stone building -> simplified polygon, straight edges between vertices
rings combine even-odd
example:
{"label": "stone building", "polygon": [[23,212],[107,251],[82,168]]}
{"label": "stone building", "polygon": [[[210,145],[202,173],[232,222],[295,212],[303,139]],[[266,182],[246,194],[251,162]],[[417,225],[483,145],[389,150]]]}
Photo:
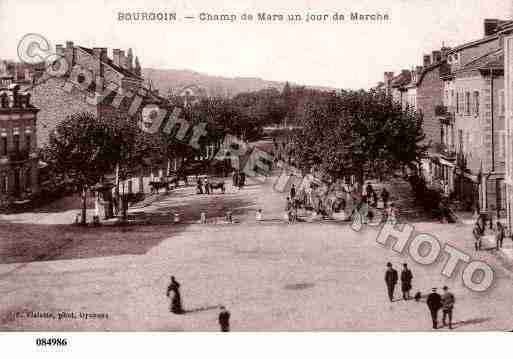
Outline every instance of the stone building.
{"label": "stone building", "polygon": [[506,210],[507,224],[509,228],[513,228],[513,21],[504,25],[500,33],[503,44],[504,64],[504,96],[505,118],[505,134],[506,138],[505,159],[505,173],[504,180],[506,200]]}
{"label": "stone building", "polygon": [[[147,97],[143,85],[143,79],[134,73],[134,66],[122,50],[112,49],[112,59],[108,57],[107,48],[89,48],[75,45],[69,40],[65,46],[58,44],[56,48],[56,53],[64,57],[68,65],[68,70],[64,76],[49,76],[45,73],[36,74],[35,84],[30,89],[34,105],[40,108],[38,127],[38,144],[41,148],[48,142],[49,136],[57,124],[65,120],[68,116],[78,112],[90,112],[96,116],[127,118],[129,109],[133,102],[134,97],[128,96],[142,93],[141,97]],[[126,95],[120,105],[113,106],[114,94],[100,98],[97,94],[108,93],[107,85],[112,85],[117,88],[116,93]],[[84,69],[87,73],[81,73],[80,69]]]}
{"label": "stone building", "polygon": [[20,91],[20,86],[14,83],[14,77],[1,76],[0,81],[0,197],[0,207],[16,201],[29,199],[39,191],[38,178],[38,168],[37,143],[36,136],[37,116],[39,109],[33,106],[30,101],[30,94]]}
{"label": "stone building", "polygon": [[443,178],[451,184],[450,188],[458,199],[467,204],[468,208],[473,208],[482,211],[492,211],[501,214],[505,208],[504,164],[505,156],[505,145],[504,118],[505,114],[503,66],[503,52],[498,31],[503,21],[488,19],[484,22],[485,34],[484,38],[455,47],[447,53],[450,72],[442,76],[443,84],[443,109],[440,115],[443,145],[447,150],[456,152],[455,158],[451,161],[453,178],[445,178],[446,172],[443,172]]}

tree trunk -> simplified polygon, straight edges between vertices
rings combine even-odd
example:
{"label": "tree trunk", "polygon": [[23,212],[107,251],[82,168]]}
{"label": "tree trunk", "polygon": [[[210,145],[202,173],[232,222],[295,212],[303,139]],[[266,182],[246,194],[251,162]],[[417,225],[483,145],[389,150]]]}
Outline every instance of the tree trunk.
{"label": "tree trunk", "polygon": [[125,194],[125,184],[123,181],[122,188],[122,194],[121,198],[122,208],[122,216],[123,222],[126,222],[127,220],[127,200]]}
{"label": "tree trunk", "polygon": [[81,220],[81,224],[84,225],[88,222],[86,222],[87,208],[87,203],[86,190],[85,186],[83,187],[82,188],[82,203]]}
{"label": "tree trunk", "polygon": [[[120,171],[119,164],[120,163],[116,164],[115,175],[115,181],[116,185],[115,190],[115,199],[118,204],[117,208],[117,212],[119,212],[119,181],[120,183],[119,173]],[[118,213],[115,214],[118,215]]]}

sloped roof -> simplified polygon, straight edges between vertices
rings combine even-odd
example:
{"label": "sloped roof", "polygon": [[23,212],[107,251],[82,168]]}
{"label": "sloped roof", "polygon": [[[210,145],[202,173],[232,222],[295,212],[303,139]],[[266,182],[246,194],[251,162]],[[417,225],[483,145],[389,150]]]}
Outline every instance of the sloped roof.
{"label": "sloped roof", "polygon": [[[142,80],[142,77],[138,76],[134,73],[126,69],[119,66],[115,65],[111,59],[107,57],[106,60],[106,64],[113,68],[116,71],[127,77],[139,80]],[[86,47],[80,46],[78,47],[83,50],[92,56],[95,56],[94,51],[91,49]]]}
{"label": "sloped roof", "polygon": [[401,87],[407,85],[411,80],[411,72],[407,71],[409,72],[402,72],[396,76],[391,80],[391,87]]}
{"label": "sloped roof", "polygon": [[424,78],[427,73],[437,68],[440,68],[440,77],[441,77],[450,73],[450,68],[446,60],[442,60],[423,68],[423,69],[417,80],[417,85],[420,85]]}
{"label": "sloped roof", "polygon": [[460,50],[476,46],[498,39],[499,35],[498,33],[494,33],[496,34],[489,35],[477,40],[471,41],[455,47],[448,51],[447,54],[451,54],[460,51]]}
{"label": "sloped roof", "polygon": [[474,70],[489,69],[504,69],[504,55],[502,49],[496,49],[468,63],[460,69],[455,72]]}

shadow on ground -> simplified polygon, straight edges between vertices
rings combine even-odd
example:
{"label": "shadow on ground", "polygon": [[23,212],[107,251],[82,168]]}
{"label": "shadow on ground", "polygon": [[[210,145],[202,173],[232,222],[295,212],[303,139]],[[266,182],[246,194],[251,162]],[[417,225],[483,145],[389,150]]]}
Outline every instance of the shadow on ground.
{"label": "shadow on ground", "polygon": [[47,225],[4,223],[0,223],[0,264],[27,262],[100,257],[126,255],[138,255],[146,253],[165,239],[173,236],[185,230],[186,225],[156,226],[142,226],[138,225],[116,226],[85,227],[70,225]]}

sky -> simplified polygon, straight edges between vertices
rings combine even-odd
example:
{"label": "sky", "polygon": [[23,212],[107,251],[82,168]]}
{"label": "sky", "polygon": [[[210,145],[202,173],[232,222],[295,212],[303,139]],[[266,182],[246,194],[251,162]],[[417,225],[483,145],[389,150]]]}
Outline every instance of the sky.
{"label": "sky", "polygon": [[[131,47],[144,67],[193,70],[213,75],[225,76],[259,77],[267,80],[288,81],[300,84],[341,88],[370,88],[383,78],[383,71],[398,71],[422,64],[422,54],[438,49],[443,45],[454,46],[483,37],[483,19],[488,18],[513,19],[513,0],[305,0],[227,0],[223,1],[201,0],[79,0],[75,1],[55,0],[0,0],[0,58],[16,59],[17,42],[27,33],[39,33],[53,45],[70,40],[79,45],[90,47],[108,47],[110,57],[112,48],[126,49]],[[264,22],[239,20],[243,13],[255,15],[263,12],[270,14],[299,14],[304,18],[307,13],[328,15],[330,20],[322,22]],[[175,12],[179,20],[170,22],[126,22],[118,20],[118,12]],[[367,14],[389,14],[390,21],[352,23],[347,18],[352,11]],[[199,13],[220,14],[235,14],[238,19],[233,22],[199,21]],[[345,21],[334,22],[330,19],[335,12],[347,15]],[[184,19],[191,15],[196,19]]]}

